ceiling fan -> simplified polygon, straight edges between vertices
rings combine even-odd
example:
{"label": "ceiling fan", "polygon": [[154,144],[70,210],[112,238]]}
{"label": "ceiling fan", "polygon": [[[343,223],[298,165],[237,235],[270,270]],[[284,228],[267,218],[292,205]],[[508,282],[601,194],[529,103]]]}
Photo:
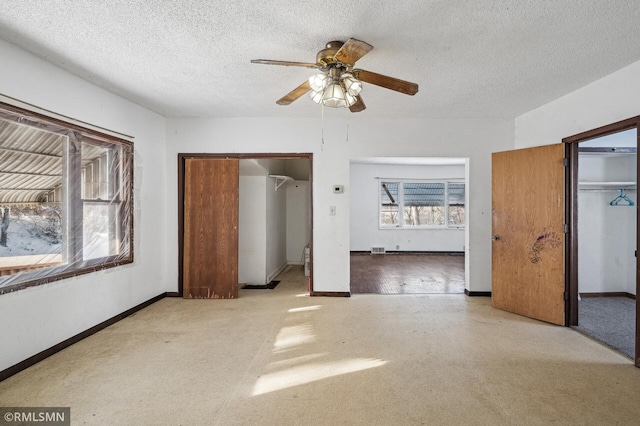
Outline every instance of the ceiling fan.
{"label": "ceiling fan", "polygon": [[316,63],[310,63],[257,59],[251,61],[252,63],[313,68],[322,71],[310,77],[309,79],[280,99],[276,103],[280,105],[288,105],[307,93],[314,102],[332,107],[348,107],[353,112],[359,112],[366,108],[361,96],[362,82],[370,83],[385,88],[409,95],[413,95],[418,92],[418,85],[413,83],[365,70],[354,68],[355,62],[373,49],[368,43],[351,38],[345,42],[335,41],[328,42],[325,48],[319,51],[316,56]]}

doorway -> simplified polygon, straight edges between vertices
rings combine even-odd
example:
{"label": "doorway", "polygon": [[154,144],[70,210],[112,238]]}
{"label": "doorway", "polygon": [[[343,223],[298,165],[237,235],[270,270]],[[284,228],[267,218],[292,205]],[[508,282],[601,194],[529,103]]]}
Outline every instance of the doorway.
{"label": "doorway", "polygon": [[[232,284],[237,288],[245,284],[270,284],[278,273],[290,262],[295,265],[304,265],[306,280],[306,290],[313,291],[312,197],[312,154],[180,154],[178,156],[178,163],[179,295],[185,297],[185,283],[191,285],[191,277],[186,276],[191,270],[193,252],[204,258],[197,261],[202,265],[214,265],[208,267],[211,277],[201,273],[205,282],[201,285],[212,289],[198,292],[196,297],[209,298],[222,298],[216,288],[215,263],[217,252],[226,252],[229,257],[224,265],[232,265],[225,269],[235,269],[236,273]],[[214,235],[215,242],[206,250],[193,249],[184,245],[190,241],[188,233],[197,233],[197,240],[207,233],[208,221],[203,221],[195,231],[189,227],[191,218],[185,215],[189,213],[190,199],[206,200],[207,205],[196,205],[192,211],[208,211],[208,216],[216,217],[230,204],[235,205],[237,226],[226,226],[223,231]],[[219,186],[220,181],[216,178],[201,185],[194,197],[187,185],[189,164],[196,161],[206,164],[213,163],[213,160],[238,163],[233,178],[228,180],[235,182],[235,190],[231,189],[231,194],[228,198]],[[295,248],[286,246],[289,240],[295,241]],[[301,252],[295,255],[288,253],[288,248]],[[287,206],[286,200],[288,196],[295,201]],[[290,233],[287,224],[288,219],[293,224]],[[191,180],[199,181],[200,175]]]}
{"label": "doorway", "polygon": [[595,339],[630,358],[635,360],[636,287],[637,201],[637,128],[633,127],[600,136],[578,140],[573,148],[577,150],[577,209],[576,214],[577,242],[577,310],[574,305],[572,326],[578,331]]}
{"label": "doorway", "polygon": [[310,211],[309,182],[309,161],[305,158],[297,159],[264,158],[260,159],[239,159],[239,233],[238,256],[238,279],[240,288],[250,289],[273,288],[278,284],[274,278],[288,266],[304,266],[305,252],[309,245],[311,234],[309,215]]}
{"label": "doorway", "polygon": [[350,159],[350,293],[405,294],[465,294],[465,250],[468,245],[467,211],[468,207],[468,159],[444,157],[362,157]]}

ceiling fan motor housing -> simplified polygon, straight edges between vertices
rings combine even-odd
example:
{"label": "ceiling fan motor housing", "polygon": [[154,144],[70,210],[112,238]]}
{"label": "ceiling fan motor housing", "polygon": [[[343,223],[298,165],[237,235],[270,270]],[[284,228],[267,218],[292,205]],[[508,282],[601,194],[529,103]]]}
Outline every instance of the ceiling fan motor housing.
{"label": "ceiling fan motor housing", "polygon": [[340,41],[332,41],[327,44],[325,49],[321,50],[317,53],[316,60],[317,64],[322,66],[324,68],[328,68],[336,64],[335,55],[344,43]]}

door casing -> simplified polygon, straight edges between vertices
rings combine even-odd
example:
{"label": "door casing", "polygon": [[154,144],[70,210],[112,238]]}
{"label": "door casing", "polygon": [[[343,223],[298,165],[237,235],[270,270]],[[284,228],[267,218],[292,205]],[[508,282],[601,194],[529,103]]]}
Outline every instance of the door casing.
{"label": "door casing", "polygon": [[313,153],[201,153],[178,153],[178,292],[167,294],[171,296],[182,297],[184,280],[183,274],[184,236],[185,169],[185,162],[186,158],[217,158],[240,159],[308,159],[309,163],[309,190],[310,202],[309,206],[310,210],[310,264],[309,291],[313,295],[313,252],[314,248],[313,243],[313,186],[312,182],[313,172]]}
{"label": "door casing", "polygon": [[[636,128],[637,145],[640,146],[640,116],[634,117],[564,138],[561,142],[566,143],[569,161],[569,176],[567,186],[566,209],[569,222],[569,244],[567,244],[566,263],[566,283],[568,295],[567,316],[567,325],[572,326],[578,325],[578,225],[577,221],[578,207],[578,144],[585,141]],[[638,294],[640,290],[640,265],[636,256],[636,311],[635,362],[636,367],[640,367],[640,307],[637,301]],[[638,206],[636,206],[637,221],[636,225],[636,255],[638,250],[640,216],[638,212]],[[640,158],[635,168],[640,171]]]}

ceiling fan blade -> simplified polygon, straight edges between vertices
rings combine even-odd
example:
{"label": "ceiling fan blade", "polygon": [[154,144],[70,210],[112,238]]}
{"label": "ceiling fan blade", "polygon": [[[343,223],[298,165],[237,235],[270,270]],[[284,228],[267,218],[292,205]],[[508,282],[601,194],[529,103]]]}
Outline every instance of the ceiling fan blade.
{"label": "ceiling fan blade", "polygon": [[353,73],[356,78],[362,81],[409,95],[415,95],[418,91],[418,86],[417,84],[376,73],[364,70],[354,69]]}
{"label": "ceiling fan blade", "polygon": [[251,63],[260,64],[276,65],[287,66],[294,66],[310,68],[318,68],[317,64],[299,62],[283,61],[273,60],[257,59],[255,60],[251,60]]}
{"label": "ceiling fan blade", "polygon": [[310,82],[307,80],[299,86],[277,101],[275,102],[280,105],[288,105],[290,104],[311,90]]}
{"label": "ceiling fan blade", "polygon": [[345,42],[339,50],[335,53],[334,58],[343,64],[352,65],[359,59],[365,55],[373,49],[373,47],[367,43],[356,39],[351,38]]}
{"label": "ceiling fan blade", "polygon": [[357,97],[356,95],[357,102],[351,106],[349,108],[351,112],[358,112],[362,111],[367,108],[359,94]]}

